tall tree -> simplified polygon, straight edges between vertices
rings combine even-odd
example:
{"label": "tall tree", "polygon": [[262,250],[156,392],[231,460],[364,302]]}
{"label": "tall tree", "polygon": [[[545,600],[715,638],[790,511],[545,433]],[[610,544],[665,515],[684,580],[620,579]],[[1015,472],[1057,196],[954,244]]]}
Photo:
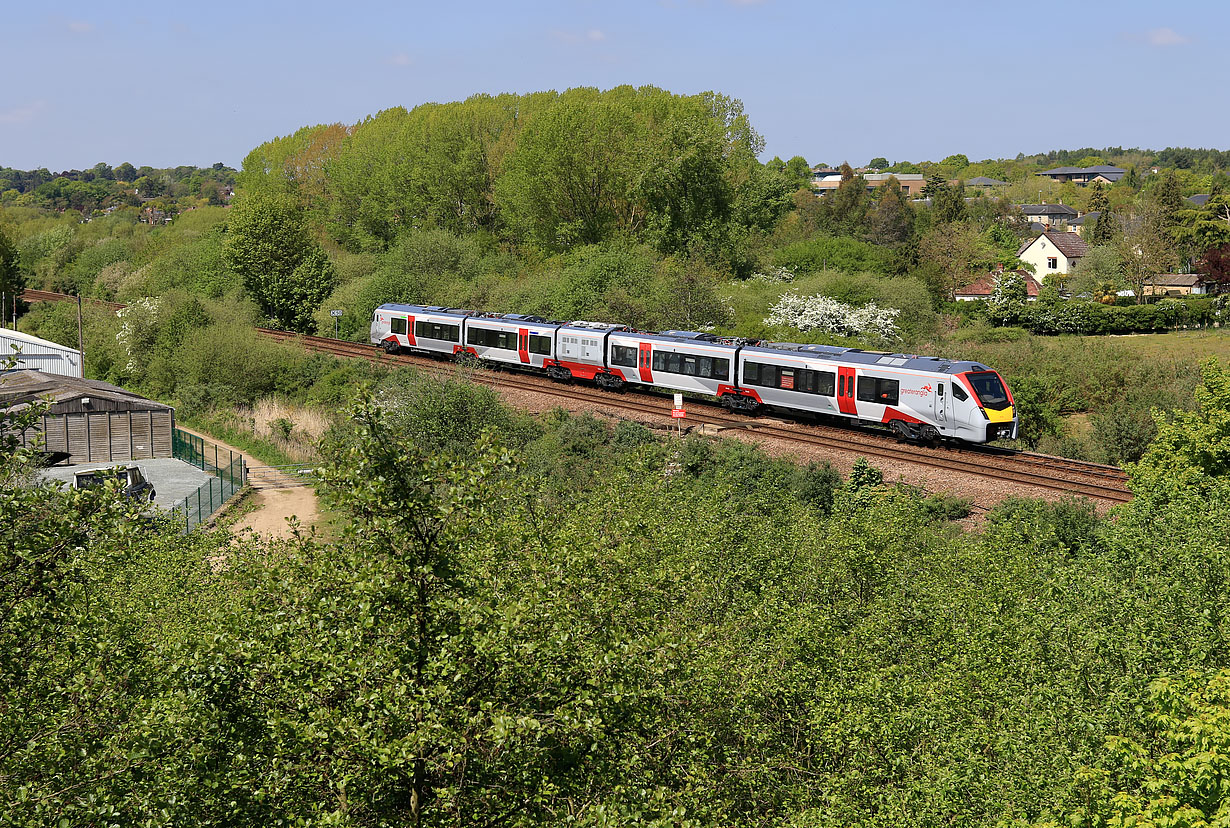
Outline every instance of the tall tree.
{"label": "tall tree", "polygon": [[955,185],[945,185],[938,190],[933,197],[932,208],[935,215],[935,221],[942,224],[963,221],[967,215],[964,185],[959,182]]}
{"label": "tall tree", "polygon": [[[11,303],[13,297],[21,292],[25,286],[25,277],[19,265],[19,252],[7,234],[2,226],[0,226],[0,290],[7,298],[7,302]],[[0,307],[0,318],[5,318],[4,309]]]}
{"label": "tall tree", "polygon": [[847,235],[860,235],[866,225],[867,214],[872,204],[866,181],[862,176],[855,173],[848,163],[843,163],[841,169],[842,180],[838,188],[827,197],[826,223],[829,230],[836,233]]}
{"label": "tall tree", "polygon": [[914,223],[914,211],[899,183],[895,177],[890,177],[878,188],[876,205],[870,216],[869,225],[871,238],[878,244],[891,246],[903,243],[912,235]]}
{"label": "tall tree", "polygon": [[1138,304],[1143,304],[1145,283],[1151,278],[1171,271],[1178,261],[1174,240],[1167,231],[1164,214],[1156,203],[1148,203],[1137,213],[1124,221],[1122,231],[1117,238],[1116,245],[1122,262],[1125,280],[1135,294]]}
{"label": "tall tree", "polygon": [[283,328],[306,333],[313,329],[313,312],[331,292],[335,282],[335,274],[330,261],[310,234],[301,208],[288,197],[265,193],[255,193],[247,196],[231,208],[222,250],[228,267],[242,278],[246,288],[263,312]]}

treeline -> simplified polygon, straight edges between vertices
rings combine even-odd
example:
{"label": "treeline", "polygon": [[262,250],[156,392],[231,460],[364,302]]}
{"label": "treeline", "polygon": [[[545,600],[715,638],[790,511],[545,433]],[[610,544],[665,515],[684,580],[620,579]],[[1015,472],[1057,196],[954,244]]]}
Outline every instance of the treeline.
{"label": "treeline", "polygon": [[329,125],[306,128],[258,147],[245,159],[238,183],[245,194],[287,194],[313,215],[335,241],[350,251],[385,251],[404,231],[434,227],[458,234],[484,232],[551,252],[621,237],[648,244],[666,254],[698,246],[729,255],[747,233],[769,230],[789,207],[790,179],[755,160],[764,145],[736,100],[712,92],[683,97],[653,87],[622,87],[604,91],[582,88],[525,95],[474,96],[462,102],[389,109],[352,127]]}
{"label": "treeline", "polygon": [[55,210],[74,210],[86,215],[113,206],[139,206],[153,198],[158,200],[156,207],[177,208],[205,205],[220,205],[226,202],[228,193],[235,183],[237,171],[219,162],[207,168],[191,166],[157,169],[147,166],[136,167],[126,162],[114,167],[102,162],[87,170],[71,170],[53,173],[44,168],[27,172],[0,166],[0,205]]}

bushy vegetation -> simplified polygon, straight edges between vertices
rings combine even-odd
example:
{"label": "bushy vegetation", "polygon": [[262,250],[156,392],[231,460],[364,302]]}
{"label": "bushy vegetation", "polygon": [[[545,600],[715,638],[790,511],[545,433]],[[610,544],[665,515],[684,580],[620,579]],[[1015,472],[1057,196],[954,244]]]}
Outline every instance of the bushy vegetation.
{"label": "bushy vegetation", "polygon": [[[958,507],[885,485],[867,464],[844,484],[823,468],[800,469],[737,441],[657,441],[638,428],[557,413],[533,421],[501,407],[486,389],[391,374],[323,444],[322,494],[338,516],[337,539],[238,544],[221,530],[190,535],[135,521],[115,493],[0,487],[1,643],[0,791],[10,823],[229,824],[673,824],[1080,824],[1135,813],[1213,816],[1225,801],[1225,767],[1207,749],[1225,743],[1226,559],[1228,469],[1222,449],[1230,408],[1223,368],[1206,366],[1195,413],[1159,423],[1162,435],[1132,474],[1137,498],[1106,522],[1081,502],[1011,501],[991,512],[981,533],[965,531],[944,519]],[[10,441],[0,458],[6,476],[28,460]]]}

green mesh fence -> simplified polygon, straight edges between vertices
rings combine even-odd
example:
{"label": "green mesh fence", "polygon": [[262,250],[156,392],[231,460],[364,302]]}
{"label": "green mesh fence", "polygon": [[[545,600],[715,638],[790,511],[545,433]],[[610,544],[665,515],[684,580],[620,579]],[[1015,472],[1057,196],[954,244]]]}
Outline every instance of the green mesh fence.
{"label": "green mesh fence", "polygon": [[173,511],[182,515],[184,531],[188,532],[209,518],[245,484],[246,470],[241,455],[219,447],[200,438],[176,428],[173,432],[173,456],[213,475],[208,481],[181,503],[173,507]]}

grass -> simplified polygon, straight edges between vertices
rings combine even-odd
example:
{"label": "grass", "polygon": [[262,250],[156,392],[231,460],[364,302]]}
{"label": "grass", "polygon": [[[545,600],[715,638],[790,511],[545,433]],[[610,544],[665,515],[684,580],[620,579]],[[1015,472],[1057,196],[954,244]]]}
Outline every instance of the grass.
{"label": "grass", "polygon": [[1144,358],[1153,360],[1168,359],[1198,363],[1209,357],[1215,357],[1222,362],[1230,360],[1230,329],[1203,329],[1163,333],[1107,337],[1112,341]]}

